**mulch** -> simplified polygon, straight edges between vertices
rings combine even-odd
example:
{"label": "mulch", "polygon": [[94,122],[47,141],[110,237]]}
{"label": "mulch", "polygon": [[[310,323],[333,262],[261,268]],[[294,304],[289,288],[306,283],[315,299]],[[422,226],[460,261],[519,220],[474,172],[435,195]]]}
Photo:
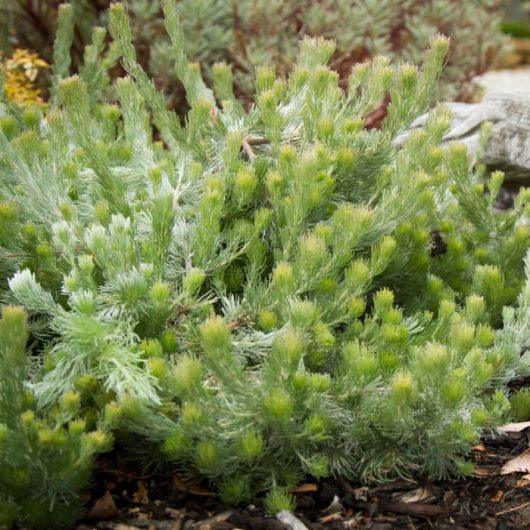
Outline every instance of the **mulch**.
{"label": "mulch", "polygon": [[[365,487],[343,481],[331,480],[307,482],[295,491],[297,502],[294,524],[300,523],[310,530],[368,529],[373,530],[468,529],[479,530],[510,530],[530,528],[530,474],[519,473],[501,474],[501,467],[529,447],[530,427],[522,432],[487,438],[473,448],[472,457],[477,466],[471,477],[455,480],[433,481],[424,480],[412,481],[401,480],[376,486]],[[133,530],[137,529],[158,530],[296,530],[294,526],[267,516],[259,506],[246,505],[235,508],[223,505],[216,495],[205,487],[188,483],[177,474],[142,476],[134,475],[118,454],[99,461],[95,487],[84,495],[91,512],[75,530]]]}

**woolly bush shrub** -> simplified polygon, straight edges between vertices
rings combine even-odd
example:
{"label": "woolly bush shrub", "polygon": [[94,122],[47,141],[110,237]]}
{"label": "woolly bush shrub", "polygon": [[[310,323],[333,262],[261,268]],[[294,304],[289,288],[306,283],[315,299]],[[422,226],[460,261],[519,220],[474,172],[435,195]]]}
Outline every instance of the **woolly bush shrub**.
{"label": "woolly bush shrub", "polygon": [[[75,391],[88,426],[111,432],[150,461],[164,459],[189,478],[207,480],[230,503],[251,499],[264,490],[269,510],[292,503],[287,490],[305,478],[333,475],[364,482],[425,474],[436,478],[471,471],[465,456],[482,431],[493,428],[509,408],[504,383],[529,371],[530,309],[528,191],[523,189],[508,213],[493,209],[503,175],[474,168],[463,146],[438,147],[450,121],[448,111],[439,105],[422,129],[402,143],[395,140],[428,105],[448,49],[445,37],[434,37],[420,69],[381,58],[355,67],[343,91],[337,74],[325,66],[334,52],[334,43],[320,39],[303,40],[295,68],[287,80],[278,79],[268,66],[256,71],[256,103],[247,113],[233,95],[233,75],[224,63],[214,66],[214,93],[204,85],[197,67],[187,63],[175,3],[162,1],[177,74],[186,89],[190,111],[183,126],[137,61],[124,6],[115,3],[110,10],[110,29],[127,76],[116,82],[117,103],[104,103],[106,50],[92,48],[81,75],[63,79],[65,68],[56,65],[52,100],[46,114],[3,106],[0,121],[0,272],[5,301],[22,305],[31,315],[34,361],[26,381],[40,414],[52,414]],[[381,130],[366,130],[363,118],[388,90],[392,99]],[[11,460],[26,458],[25,445],[14,446],[7,441]],[[1,415],[11,405],[0,399]],[[58,36],[56,51],[67,46]]]}

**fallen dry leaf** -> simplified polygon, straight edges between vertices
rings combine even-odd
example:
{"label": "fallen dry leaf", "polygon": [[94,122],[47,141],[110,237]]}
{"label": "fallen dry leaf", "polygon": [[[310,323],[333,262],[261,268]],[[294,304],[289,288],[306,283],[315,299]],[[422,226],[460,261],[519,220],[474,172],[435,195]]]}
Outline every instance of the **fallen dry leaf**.
{"label": "fallen dry leaf", "polygon": [[484,452],[487,450],[482,442],[472,447],[472,451],[480,452]]}
{"label": "fallen dry leaf", "polygon": [[319,518],[318,521],[323,524],[326,524],[332,521],[344,520],[341,514],[337,513],[334,513],[329,515],[325,516]]}
{"label": "fallen dry leaf", "polygon": [[137,484],[138,486],[137,490],[133,495],[133,501],[139,504],[145,504],[149,503],[149,500],[148,491],[143,480],[139,480]]}
{"label": "fallen dry leaf", "polygon": [[491,497],[491,501],[494,502],[501,502],[503,499],[505,494],[503,491],[499,490]]}
{"label": "fallen dry leaf", "polygon": [[520,432],[530,427],[530,422],[526,421],[528,422],[524,422],[510,423],[500,427],[497,429],[499,433],[504,434]]}
{"label": "fallen dry leaf", "polygon": [[310,483],[305,483],[295,488],[290,490],[291,493],[305,493],[316,492],[318,491],[318,487],[316,484]]}
{"label": "fallen dry leaf", "polygon": [[171,530],[181,530],[186,516],[186,510],[177,510],[170,508],[166,508],[165,511],[170,517],[176,520],[174,524],[171,526]]}
{"label": "fallen dry leaf", "polygon": [[366,487],[360,487],[352,490],[353,495],[354,499],[358,501],[362,501],[366,502],[368,499],[368,495],[370,491],[370,488]]}
{"label": "fallen dry leaf", "polygon": [[216,496],[216,493],[209,490],[200,486],[195,484],[191,484],[185,481],[176,474],[173,474],[172,477],[174,486],[180,491],[187,492],[200,496]]}
{"label": "fallen dry leaf", "polygon": [[98,499],[96,501],[88,515],[88,519],[93,520],[104,520],[113,518],[119,515],[119,513],[113,498],[110,492],[106,491],[104,495]]}
{"label": "fallen dry leaf", "polygon": [[344,508],[342,504],[338,495],[334,495],[333,499],[329,506],[326,509],[322,510],[322,517],[333,514],[343,512]]}
{"label": "fallen dry leaf", "polygon": [[530,473],[530,448],[529,448],[512,460],[506,463],[501,469],[500,474],[523,473]]}
{"label": "fallen dry leaf", "polygon": [[518,488],[526,487],[530,486],[530,474],[527,474],[523,476],[517,481],[516,486]]}
{"label": "fallen dry leaf", "polygon": [[199,527],[199,530],[212,530],[217,527],[220,523],[224,523],[229,519],[233,512],[231,511],[227,511],[214,516],[213,516],[206,520],[202,521]]}
{"label": "fallen dry leaf", "polygon": [[456,497],[456,496],[453,490],[449,489],[451,490],[447,490],[443,495],[443,502],[445,503],[449,503],[453,501]]}
{"label": "fallen dry leaf", "polygon": [[473,470],[472,475],[476,477],[485,477],[490,476],[493,472],[493,470],[489,468],[483,467],[478,467]]}
{"label": "fallen dry leaf", "polygon": [[420,487],[412,491],[404,493],[398,497],[400,501],[407,503],[425,501],[431,500],[436,497],[433,492],[427,488]]}

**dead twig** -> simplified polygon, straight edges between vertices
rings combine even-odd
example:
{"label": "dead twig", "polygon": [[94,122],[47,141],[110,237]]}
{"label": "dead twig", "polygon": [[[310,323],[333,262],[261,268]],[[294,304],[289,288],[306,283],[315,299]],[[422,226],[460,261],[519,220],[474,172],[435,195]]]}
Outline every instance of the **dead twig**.
{"label": "dead twig", "polygon": [[265,145],[269,143],[269,140],[266,138],[261,136],[257,136],[255,137],[248,137],[243,141],[246,141],[250,146],[261,145]]}
{"label": "dead twig", "polygon": [[504,515],[512,512],[517,511],[524,508],[528,506],[530,506],[530,501],[525,503],[524,503],[515,507],[498,512],[497,511],[495,515],[498,516]]}
{"label": "dead twig", "polygon": [[242,144],[243,148],[247,155],[250,161],[254,161],[256,157],[256,156],[251,146],[247,140],[248,139],[243,139]]}

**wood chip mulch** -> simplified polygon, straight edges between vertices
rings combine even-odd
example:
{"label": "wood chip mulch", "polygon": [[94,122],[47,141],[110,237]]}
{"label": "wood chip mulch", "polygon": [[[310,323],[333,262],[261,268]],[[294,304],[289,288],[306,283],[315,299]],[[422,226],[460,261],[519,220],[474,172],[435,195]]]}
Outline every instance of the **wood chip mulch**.
{"label": "wood chip mulch", "polygon": [[135,476],[127,470],[127,464],[113,457],[100,463],[95,487],[86,494],[86,502],[91,509],[87,517],[75,530],[236,530],[334,530],[345,529],[396,530],[445,529],[502,530],[530,529],[530,471],[501,474],[501,468],[529,448],[530,427],[521,431],[486,439],[473,448],[472,457],[477,465],[472,476],[464,479],[440,481],[409,481],[401,480],[377,486],[365,487],[341,481],[309,482],[296,489],[297,509],[286,517],[267,517],[260,507],[249,505],[234,508],[223,505],[213,492],[202,486],[189,484],[177,475]]}

